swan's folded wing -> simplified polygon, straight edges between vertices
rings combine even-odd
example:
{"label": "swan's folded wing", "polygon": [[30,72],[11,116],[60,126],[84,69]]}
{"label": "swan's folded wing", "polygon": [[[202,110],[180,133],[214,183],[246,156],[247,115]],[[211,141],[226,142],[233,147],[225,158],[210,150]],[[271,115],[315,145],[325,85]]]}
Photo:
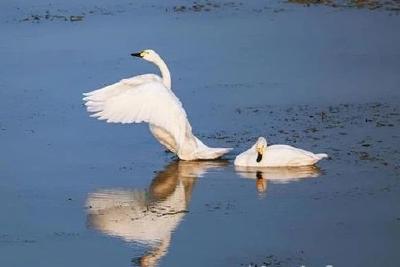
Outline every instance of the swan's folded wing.
{"label": "swan's folded wing", "polygon": [[151,82],[134,85],[123,81],[89,93],[88,93],[84,99],[88,111],[94,113],[90,116],[95,117],[101,120],[105,120],[110,123],[136,123],[145,122],[153,124],[164,129],[172,135],[176,141],[182,140],[187,130],[191,130],[188,122],[186,113],[177,97],[160,82]]}

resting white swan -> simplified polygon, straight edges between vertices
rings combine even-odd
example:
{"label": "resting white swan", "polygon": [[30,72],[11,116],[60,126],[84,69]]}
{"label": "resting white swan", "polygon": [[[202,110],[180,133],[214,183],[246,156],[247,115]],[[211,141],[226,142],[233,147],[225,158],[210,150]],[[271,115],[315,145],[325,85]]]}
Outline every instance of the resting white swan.
{"label": "resting white swan", "polygon": [[94,91],[85,94],[84,100],[88,111],[95,114],[90,115],[101,120],[105,120],[109,123],[138,123],[145,122],[149,123],[150,130],[156,139],[169,150],[174,153],[182,160],[209,159],[213,159],[218,158],[232,149],[228,148],[211,148],[202,143],[199,139],[192,134],[192,130],[185,111],[180,101],[171,90],[171,80],[170,73],[165,63],[157,53],[152,50],[145,50],[141,52],[130,54],[133,56],[142,58],[153,63],[159,67],[162,77],[154,74],[145,74],[122,80],[116,83]]}
{"label": "resting white swan", "polygon": [[234,163],[237,166],[270,167],[289,167],[304,166],[313,165],[322,159],[328,157],[328,155],[323,153],[319,154],[315,154],[311,152],[293,147],[288,145],[272,145],[267,147],[267,140],[263,137],[259,137],[257,141],[251,148],[237,156]]}

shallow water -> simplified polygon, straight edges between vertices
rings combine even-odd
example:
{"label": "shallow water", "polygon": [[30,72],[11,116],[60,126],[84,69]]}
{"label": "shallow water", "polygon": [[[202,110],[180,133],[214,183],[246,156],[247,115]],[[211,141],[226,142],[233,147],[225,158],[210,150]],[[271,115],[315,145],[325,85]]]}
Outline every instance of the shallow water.
{"label": "shallow water", "polygon": [[[78,3],[57,1],[3,1],[0,7],[2,33],[0,73],[0,201],[3,214],[0,220],[0,266],[137,266],[141,264],[165,266],[302,266],[398,266],[400,238],[399,177],[400,70],[399,35],[400,17],[383,11],[299,7],[282,3],[262,4],[258,1],[221,5],[209,11],[174,12],[173,7],[189,1],[161,3],[147,2],[113,4],[108,1]],[[105,124],[90,118],[82,105],[82,93],[134,74],[156,71],[150,64],[130,59],[129,53],[147,47],[156,49],[166,60],[172,72],[174,91],[184,104],[195,132],[208,145],[234,147],[234,151],[221,162],[177,162],[174,156],[165,152],[151,136],[146,125],[125,126]],[[261,135],[267,136],[270,143],[285,143],[317,152],[327,152],[331,157],[312,170],[280,170],[259,174],[255,171],[238,170],[231,165],[235,155],[248,147]],[[63,21],[73,15],[84,15],[82,21]],[[41,16],[38,21],[27,20],[32,14]]]}

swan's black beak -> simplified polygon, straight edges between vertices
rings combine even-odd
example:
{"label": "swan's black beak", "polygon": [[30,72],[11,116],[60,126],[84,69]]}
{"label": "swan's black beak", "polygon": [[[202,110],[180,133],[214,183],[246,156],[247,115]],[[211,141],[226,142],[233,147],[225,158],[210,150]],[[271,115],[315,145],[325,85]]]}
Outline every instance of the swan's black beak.
{"label": "swan's black beak", "polygon": [[139,53],[131,53],[131,56],[138,57],[142,58],[142,52],[137,52]]}
{"label": "swan's black beak", "polygon": [[263,157],[262,153],[258,152],[257,153],[257,157],[256,161],[259,162],[262,160],[262,155]]}

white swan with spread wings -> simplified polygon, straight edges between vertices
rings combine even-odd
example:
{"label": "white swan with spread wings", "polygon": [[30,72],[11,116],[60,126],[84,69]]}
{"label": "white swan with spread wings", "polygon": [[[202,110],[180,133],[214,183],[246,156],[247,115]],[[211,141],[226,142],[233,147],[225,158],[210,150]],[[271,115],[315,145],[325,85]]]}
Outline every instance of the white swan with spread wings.
{"label": "white swan with spread wings", "polygon": [[171,90],[171,78],[170,73],[166,64],[156,52],[152,50],[145,50],[130,55],[142,58],[153,63],[159,67],[161,73],[161,77],[154,74],[145,74],[122,80],[116,83],[94,91],[85,94],[84,99],[88,112],[94,113],[91,116],[110,123],[138,123],[145,122],[149,123],[150,130],[156,139],[169,150],[174,153],[182,160],[211,159],[215,159],[220,157],[230,151],[230,148],[211,148],[202,143],[193,133],[185,111],[180,101]]}

